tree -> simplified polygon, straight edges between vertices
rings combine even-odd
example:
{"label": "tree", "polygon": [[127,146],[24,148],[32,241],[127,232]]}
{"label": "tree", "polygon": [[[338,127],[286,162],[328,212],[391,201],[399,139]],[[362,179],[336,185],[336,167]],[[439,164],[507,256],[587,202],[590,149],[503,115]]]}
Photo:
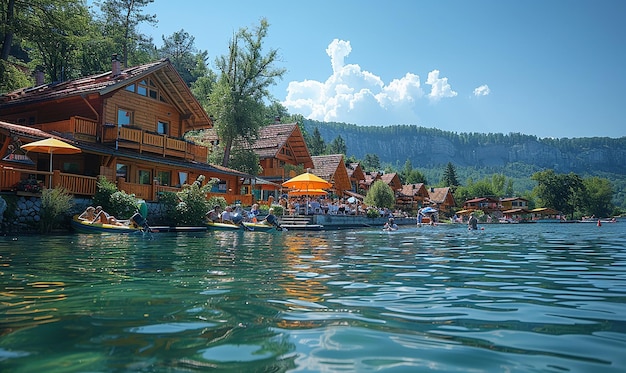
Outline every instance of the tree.
{"label": "tree", "polygon": [[247,149],[237,148],[233,150],[231,159],[230,163],[230,167],[236,170],[255,176],[260,174],[263,170],[259,163],[259,157],[253,150]]}
{"label": "tree", "polygon": [[284,75],[285,70],[273,67],[278,59],[278,51],[273,49],[263,56],[263,41],[267,34],[269,24],[266,19],[262,19],[259,26],[251,32],[245,28],[239,30],[230,42],[228,55],[217,57],[216,64],[220,73],[216,86],[210,96],[209,113],[215,117],[218,135],[224,143],[224,156],[222,162],[222,166],[228,166],[232,146],[236,138],[243,141],[253,142],[258,135],[258,131],[263,122],[264,106],[263,100],[271,97],[268,87],[274,84],[276,80]]}
{"label": "tree", "polygon": [[550,207],[572,217],[576,207],[581,201],[584,186],[580,177],[574,173],[566,174],[557,174],[552,170],[545,170],[533,174],[531,178],[538,183],[534,190],[535,195],[539,197],[541,206],[546,207]]}
{"label": "tree", "polygon": [[399,174],[402,181],[406,184],[415,184],[420,183],[427,184],[426,178],[419,170],[413,169],[411,161],[408,158],[405,162],[403,169]]}
{"label": "tree", "polygon": [[325,140],[322,138],[318,128],[316,126],[311,137],[310,135],[310,139],[307,144],[310,151],[313,156],[323,155],[326,148]]}
{"label": "tree", "polygon": [[448,162],[444,171],[442,180],[442,184],[446,187],[455,187],[460,185],[457,178],[456,173],[456,169],[454,165],[450,162]]}
{"label": "tree", "polygon": [[344,156],[347,152],[347,146],[343,138],[339,135],[329,144],[328,145],[327,153],[330,154],[344,154]]}
{"label": "tree", "polygon": [[613,190],[611,182],[607,179],[596,177],[591,177],[583,179],[584,188],[585,192],[584,193],[583,202],[581,210],[584,215],[594,215],[597,217],[606,217],[610,215],[614,207],[612,203]]}
{"label": "tree", "polygon": [[393,208],[395,205],[395,195],[391,187],[381,180],[377,180],[379,181],[374,182],[368,191],[364,199],[364,203],[370,206],[375,206],[381,208]]}
{"label": "tree", "polygon": [[[141,11],[155,0],[105,0],[100,6],[104,16],[105,36],[111,37],[116,45],[122,48],[122,62],[123,66],[128,67],[130,57],[142,49],[142,44],[153,44],[150,38],[138,32],[138,25],[144,22],[154,25],[158,22],[155,15],[145,14]],[[139,63],[143,61],[135,61]]]}
{"label": "tree", "polygon": [[377,154],[366,153],[363,162],[363,169],[366,171],[376,171],[380,170],[381,166],[380,160]]}
{"label": "tree", "polygon": [[159,50],[159,55],[164,58],[168,58],[174,67],[190,88],[194,82],[199,78],[203,76],[207,76],[208,68],[206,63],[208,54],[208,51],[198,51],[195,45],[195,38],[182,29],[167,37],[162,36],[163,45]]}

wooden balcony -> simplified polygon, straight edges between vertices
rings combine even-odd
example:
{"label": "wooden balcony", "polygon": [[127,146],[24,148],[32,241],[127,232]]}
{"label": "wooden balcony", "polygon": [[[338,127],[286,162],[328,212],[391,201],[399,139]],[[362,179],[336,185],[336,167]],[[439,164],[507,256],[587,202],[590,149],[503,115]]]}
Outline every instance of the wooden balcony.
{"label": "wooden balcony", "polygon": [[55,170],[52,172],[39,171],[9,167],[0,167],[0,190],[5,191],[16,190],[16,187],[21,181],[31,179],[40,181],[41,188],[50,188],[50,176],[52,176],[52,188],[59,185],[64,187],[70,193],[76,195],[89,196],[93,196],[97,189],[97,178],[87,176],[65,173]]}
{"label": "wooden balcony", "polygon": [[90,119],[81,117],[73,117],[68,120],[40,124],[33,127],[50,132],[58,132],[71,135],[80,140],[95,142],[99,140],[104,144],[129,149],[156,154],[166,157],[176,157],[203,163],[207,163],[208,147],[198,145],[179,139],[170,137],[166,135],[149,132],[133,127],[110,125],[105,125],[99,131],[98,123]]}
{"label": "wooden balcony", "polygon": [[134,149],[140,152],[147,152],[160,155],[164,157],[173,157],[182,158],[199,162],[206,163],[208,155],[208,148],[194,144],[162,134],[158,134],[145,131],[135,128],[123,126],[108,125],[103,127],[103,131],[102,142],[112,144],[120,148]]}

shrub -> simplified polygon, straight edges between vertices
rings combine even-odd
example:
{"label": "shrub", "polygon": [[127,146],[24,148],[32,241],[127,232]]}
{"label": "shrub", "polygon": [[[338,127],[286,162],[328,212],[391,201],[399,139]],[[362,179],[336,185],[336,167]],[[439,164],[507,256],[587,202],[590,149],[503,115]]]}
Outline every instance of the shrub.
{"label": "shrub", "polygon": [[52,189],[46,189],[42,190],[40,217],[40,231],[45,234],[50,233],[55,226],[57,226],[62,217],[68,214],[73,206],[73,200],[72,196],[64,187],[59,186]]}
{"label": "shrub", "polygon": [[207,202],[206,194],[214,183],[214,181],[209,182],[202,187],[202,183],[205,179],[204,175],[200,175],[197,180],[190,185],[184,185],[182,190],[174,194],[164,193],[160,200],[165,204],[166,216],[170,220],[176,225],[181,226],[190,226],[203,225],[205,221],[205,216],[209,208],[211,202],[225,207],[226,203],[222,196],[220,201],[209,199]]}
{"label": "shrub", "polygon": [[104,177],[99,177],[97,184],[97,190],[93,198],[93,202],[94,206],[102,206],[104,210],[110,213],[114,215],[111,200],[111,196],[118,191],[115,183],[111,181]]}
{"label": "shrub", "polygon": [[395,204],[395,195],[391,187],[381,180],[377,180],[379,181],[374,182],[372,186],[368,192],[364,200],[365,205],[374,206],[381,208],[393,208]]}
{"label": "shrub", "polygon": [[127,219],[131,217],[138,209],[138,201],[134,195],[130,194],[130,195],[123,191],[117,191],[110,196],[109,201],[110,206],[108,210],[104,210],[119,219]]}

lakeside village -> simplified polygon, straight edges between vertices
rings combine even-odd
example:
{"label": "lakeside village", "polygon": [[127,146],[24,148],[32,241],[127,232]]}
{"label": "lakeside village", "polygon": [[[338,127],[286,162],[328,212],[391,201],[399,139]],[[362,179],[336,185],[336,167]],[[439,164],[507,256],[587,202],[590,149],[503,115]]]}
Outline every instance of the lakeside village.
{"label": "lakeside village", "polygon": [[[255,176],[207,162],[208,156],[220,142],[217,136],[210,138],[208,146],[190,142],[183,137],[189,131],[205,130],[212,135],[213,120],[202,107],[168,59],[123,69],[117,58],[113,58],[110,72],[57,83],[45,83],[41,71],[35,74],[35,86],[0,95],[0,208],[4,230],[14,232],[32,231],[43,220],[42,191],[60,188],[72,197],[72,207],[64,221],[68,227],[72,215],[79,214],[97,199],[102,180],[108,180],[114,189],[145,203],[144,216],[153,224],[173,226],[167,215],[172,207],[163,202],[165,196],[183,192],[190,185],[200,183],[208,206],[218,205],[248,208],[257,203],[266,215],[272,207],[282,225],[295,229],[325,229],[366,226],[382,226],[393,216],[397,224],[448,222],[465,223],[474,211],[487,222],[565,221],[558,211],[547,209],[528,210],[528,201],[522,198],[493,199],[486,197],[469,200],[462,206],[456,206],[450,188],[430,188],[423,184],[403,185],[396,173],[366,173],[358,163],[347,164],[342,154],[311,156],[298,123],[275,123],[262,127],[255,143],[243,145],[258,155],[263,173]],[[395,195],[395,208],[381,209],[364,204],[365,195],[378,181],[387,184]],[[301,175],[313,175],[327,184],[304,183],[289,185],[288,181]],[[133,212],[108,211],[121,218],[127,220]],[[185,226],[191,223],[181,220],[174,223]]]}

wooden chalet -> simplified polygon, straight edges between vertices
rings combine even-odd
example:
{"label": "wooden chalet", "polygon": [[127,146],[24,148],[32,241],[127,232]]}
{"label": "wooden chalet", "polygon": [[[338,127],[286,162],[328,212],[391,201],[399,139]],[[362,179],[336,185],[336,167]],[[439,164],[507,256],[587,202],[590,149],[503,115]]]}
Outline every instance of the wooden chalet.
{"label": "wooden chalet", "polygon": [[351,184],[351,190],[356,193],[358,193],[361,191],[360,188],[361,183],[363,183],[365,179],[365,174],[360,164],[358,163],[347,163],[346,168]]}
{"label": "wooden chalet", "polygon": [[416,211],[423,206],[428,202],[429,194],[426,188],[423,183],[418,183],[414,184],[408,184],[402,185],[402,188],[396,194],[396,206],[401,209],[407,211]]}
{"label": "wooden chalet", "polygon": [[364,174],[364,178],[362,182],[361,184],[360,182],[360,187],[365,193],[369,190],[373,183],[379,180],[381,180],[381,173],[377,172],[367,172]]}
{"label": "wooden chalet", "polygon": [[528,200],[520,197],[511,197],[509,198],[504,198],[500,200],[501,209],[504,210],[510,210],[518,208],[523,209],[528,209]]}
{"label": "wooden chalet", "polygon": [[441,212],[452,214],[453,210],[456,205],[452,192],[450,187],[446,187],[438,188],[431,187],[428,191],[428,197],[431,205]]}
{"label": "wooden chalet", "polygon": [[390,186],[392,190],[396,193],[402,190],[403,186],[401,181],[397,173],[385,173],[381,175],[380,179]]}
{"label": "wooden chalet", "polygon": [[34,178],[46,183],[50,174],[48,154],[32,152],[25,154],[19,150],[19,145],[45,138],[56,137],[81,149],[79,154],[53,156],[53,186],[61,184],[75,195],[94,196],[97,178],[103,176],[117,183],[117,188],[147,200],[155,200],[161,191],[177,191],[185,184],[190,184],[200,175],[220,179],[212,192],[225,197],[227,201],[251,202],[251,195],[241,195],[241,185],[252,176],[234,170],[206,163],[209,148],[184,140],[187,131],[212,128],[212,121],[169,61],[165,59],[139,66],[122,69],[118,60],[113,58],[111,71],[70,81],[45,84],[38,80],[37,86],[18,90],[0,96],[0,144],[3,157],[0,163],[0,190],[11,190],[21,181]]}
{"label": "wooden chalet", "polygon": [[[313,162],[302,133],[297,123],[284,124],[276,123],[262,127],[259,131],[258,137],[253,144],[244,145],[255,152],[259,157],[260,164],[263,169],[262,173],[258,176],[263,179],[279,185],[290,178],[297,175],[295,170],[298,168],[305,169],[313,167]],[[272,184],[266,187],[262,187],[263,190],[274,190],[275,188]]]}
{"label": "wooden chalet", "polygon": [[486,214],[490,214],[494,212],[499,212],[503,209],[501,209],[500,201],[497,199],[489,197],[479,197],[481,198],[476,198],[465,201],[464,206],[463,204],[463,209],[469,212],[476,210],[482,210]]}
{"label": "wooden chalet", "polygon": [[337,196],[343,196],[346,191],[350,192],[352,185],[345,166],[344,159],[342,154],[332,154],[334,155],[313,156],[311,157],[314,166],[310,172],[331,183],[332,183],[334,191]]}

